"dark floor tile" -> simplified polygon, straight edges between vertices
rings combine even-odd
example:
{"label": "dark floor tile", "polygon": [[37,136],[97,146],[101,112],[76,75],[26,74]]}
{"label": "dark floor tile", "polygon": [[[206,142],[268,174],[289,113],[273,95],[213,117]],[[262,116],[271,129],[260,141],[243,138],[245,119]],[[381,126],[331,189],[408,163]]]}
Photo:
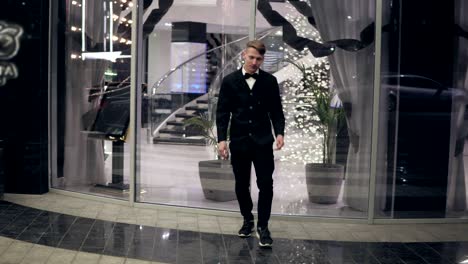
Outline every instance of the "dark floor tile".
{"label": "dark floor tile", "polygon": [[58,227],[54,226],[48,226],[50,227],[46,229],[45,234],[45,235],[50,236],[62,237],[67,233],[68,229],[62,229]]}
{"label": "dark floor tile", "polygon": [[112,237],[107,240],[106,246],[105,244],[104,254],[107,254],[121,257],[126,256],[129,250],[130,246],[130,245],[129,241],[118,239],[112,239]]}
{"label": "dark floor tile", "polygon": [[11,227],[12,226],[7,226],[0,232],[0,236],[2,236],[15,239],[22,233],[25,228],[26,227],[21,228]]}
{"label": "dark floor tile", "polygon": [[110,229],[108,228],[113,229],[113,228],[115,224],[116,223],[108,221],[102,220],[95,220],[93,224],[93,228]]}
{"label": "dark floor tile", "polygon": [[440,254],[443,258],[445,260],[456,263],[459,263],[467,259],[468,253],[468,242],[440,242],[438,243],[427,243],[428,245]]}
{"label": "dark floor tile", "polygon": [[98,254],[102,254],[104,251],[104,247],[94,247],[82,246],[80,249],[80,251],[91,253]]}
{"label": "dark floor tile", "polygon": [[45,220],[52,221],[56,219],[59,215],[62,215],[59,213],[46,211],[42,211],[42,213],[35,219],[38,220],[43,221]]}
{"label": "dark floor tile", "polygon": [[258,249],[253,252],[252,251],[253,262],[257,264],[263,263],[274,264],[279,264],[281,263],[275,253],[274,249]]}
{"label": "dark floor tile", "polygon": [[23,232],[16,238],[19,240],[32,243],[37,243],[42,236],[43,236],[45,232],[40,232],[30,231],[27,230]]}
{"label": "dark floor tile", "polygon": [[42,236],[37,243],[43,245],[53,247],[57,247],[59,243],[62,239],[62,237],[50,236]]}
{"label": "dark floor tile", "polygon": [[104,248],[106,245],[106,239],[104,238],[96,238],[88,237],[84,240],[83,245],[85,247],[93,247]]}
{"label": "dark floor tile", "polygon": [[178,252],[177,247],[177,241],[175,240],[162,240],[158,241],[155,241],[155,244],[154,251],[152,259],[153,261],[162,262],[175,263],[176,261],[176,256]]}
{"label": "dark floor tile", "polygon": [[31,208],[0,201],[0,235],[43,245],[100,254],[103,254],[169,263],[201,263],[205,264],[244,263],[304,263],[327,264],[459,264],[468,257],[468,242],[397,243],[370,243],[302,240],[284,239],[276,238],[272,250],[259,249],[257,238],[241,239],[233,235],[212,234],[111,222],[54,213]]}
{"label": "dark floor tile", "polygon": [[74,234],[78,235],[82,234],[87,235],[91,228],[91,226],[78,226],[72,225],[67,232],[69,234]]}
{"label": "dark floor tile", "polygon": [[191,259],[195,262],[201,262],[202,258],[200,240],[190,240],[188,241],[178,241],[177,256],[177,260],[179,263],[179,259]]}
{"label": "dark floor tile", "polygon": [[154,251],[153,253],[153,248],[137,247],[130,247],[130,248],[127,255],[128,258],[133,258],[151,261]]}
{"label": "dark floor tile", "polygon": [[110,228],[101,228],[93,227],[89,230],[88,235],[88,237],[99,238],[108,238],[113,234],[112,231],[112,227]]}
{"label": "dark floor tile", "polygon": [[133,235],[132,234],[124,233],[111,233],[111,234],[107,239],[108,243],[109,243],[112,245],[120,246],[121,245],[126,245],[127,247],[131,244],[133,239]]}
{"label": "dark floor tile", "polygon": [[378,247],[377,243],[375,248],[369,249],[371,253],[380,263],[385,264],[404,264],[404,262],[388,248],[383,244],[382,243],[382,248],[378,248]]}
{"label": "dark floor tile", "polygon": [[43,211],[42,210],[34,209],[30,208],[30,209],[25,210],[21,213],[20,217],[26,219],[27,219],[31,221],[33,220],[41,214],[42,214]]}
{"label": "dark floor tile", "polygon": [[128,248],[120,248],[122,249],[116,248],[105,248],[103,252],[103,254],[108,255],[120,257],[126,257],[128,252]]}
{"label": "dark floor tile", "polygon": [[134,236],[135,238],[146,239],[154,239],[154,238],[156,234],[156,229],[155,227],[143,226],[137,226],[136,230],[135,228]]}
{"label": "dark floor tile", "polygon": [[156,243],[159,241],[177,241],[178,234],[177,230],[173,229],[163,228],[156,228],[155,239]]}
{"label": "dark floor tile", "polygon": [[226,256],[227,258],[227,252],[223,240],[223,236],[219,234],[209,234],[201,233],[201,248],[203,259],[205,263],[210,259],[210,263],[216,263],[213,261],[217,260],[221,263],[226,263],[227,261]]}
{"label": "dark floor tile", "polygon": [[74,223],[72,224],[77,225],[93,225],[96,220],[91,218],[77,217]]}
{"label": "dark floor tile", "polygon": [[122,239],[118,237],[112,237],[111,235],[111,237],[107,239],[106,246],[106,248],[115,248],[117,249],[124,248],[128,249],[131,245],[131,242],[133,241],[126,239]]}
{"label": "dark floor tile", "polygon": [[55,226],[59,226],[65,228],[67,228],[71,226],[76,219],[78,217],[74,216],[62,214],[59,215],[59,216],[54,219],[51,223],[51,225]]}
{"label": "dark floor tile", "polygon": [[28,226],[27,227],[25,231],[34,232],[45,232],[49,227],[49,225],[41,223],[34,222]]}
{"label": "dark floor tile", "polygon": [[149,248],[154,248],[154,239],[144,239],[136,238],[134,237],[131,244],[132,247]]}
{"label": "dark floor tile", "polygon": [[133,235],[137,227],[138,226],[130,224],[122,223],[115,223],[113,230],[113,233],[116,233],[128,235]]}
{"label": "dark floor tile", "polygon": [[242,239],[238,237],[232,236],[224,236],[224,240],[227,253],[228,257],[232,256],[239,257],[251,257],[250,249],[249,244],[248,244],[246,239]]}
{"label": "dark floor tile", "polygon": [[178,230],[178,240],[181,241],[186,241],[199,240],[200,238],[200,233],[198,232],[190,231]]}
{"label": "dark floor tile", "polygon": [[72,250],[78,251],[81,248],[82,242],[78,241],[68,240],[62,240],[58,245],[59,248],[67,249]]}

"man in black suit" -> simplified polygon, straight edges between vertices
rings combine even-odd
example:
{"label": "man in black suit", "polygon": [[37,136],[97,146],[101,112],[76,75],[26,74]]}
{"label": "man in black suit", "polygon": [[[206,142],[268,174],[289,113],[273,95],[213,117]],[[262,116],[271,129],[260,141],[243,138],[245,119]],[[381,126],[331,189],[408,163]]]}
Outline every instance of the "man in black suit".
{"label": "man in black suit", "polygon": [[230,143],[231,161],[236,181],[235,189],[241,212],[244,219],[242,227],[238,233],[239,237],[250,237],[254,227],[254,217],[252,213],[253,205],[250,193],[250,184],[251,164],[254,164],[259,191],[258,208],[257,233],[260,247],[271,247],[273,242],[268,229],[268,222],[270,217],[273,194],[273,181],[272,176],[274,169],[273,147],[274,135],[276,139],[276,149],[281,149],[284,144],[284,132],[285,122],[277,80],[274,76],[264,71],[259,68],[263,62],[266,49],[262,41],[254,40],[248,42],[242,56],[245,62],[242,68],[228,75],[223,79],[220,91],[216,117],[219,153],[224,159],[228,158],[227,133],[230,121]]}

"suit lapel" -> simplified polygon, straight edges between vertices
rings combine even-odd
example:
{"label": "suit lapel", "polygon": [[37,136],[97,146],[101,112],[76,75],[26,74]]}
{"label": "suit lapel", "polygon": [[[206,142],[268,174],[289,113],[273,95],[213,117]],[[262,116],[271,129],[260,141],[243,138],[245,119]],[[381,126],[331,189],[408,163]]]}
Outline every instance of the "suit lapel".
{"label": "suit lapel", "polygon": [[235,80],[241,89],[250,91],[250,89],[242,73],[242,71],[241,69],[237,71],[235,77],[236,77]]}
{"label": "suit lapel", "polygon": [[263,83],[263,79],[264,75],[262,71],[263,70],[259,70],[259,72],[258,77],[257,77],[255,82],[252,88],[253,93],[258,92],[258,90],[262,87]]}

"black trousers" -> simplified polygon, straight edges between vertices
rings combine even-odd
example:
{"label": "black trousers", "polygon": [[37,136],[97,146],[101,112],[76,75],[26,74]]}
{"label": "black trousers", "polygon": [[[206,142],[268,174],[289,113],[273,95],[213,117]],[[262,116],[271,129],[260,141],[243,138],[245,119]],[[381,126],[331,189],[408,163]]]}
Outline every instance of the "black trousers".
{"label": "black trousers", "polygon": [[272,144],[264,145],[259,145],[252,142],[244,142],[240,145],[231,143],[230,147],[231,153],[231,161],[236,181],[235,190],[241,213],[245,220],[254,220],[252,212],[253,206],[250,190],[251,166],[253,163],[256,174],[256,182],[259,190],[258,207],[258,217],[257,226],[264,227],[268,226],[271,210],[273,194],[273,180],[272,176],[274,169],[274,161]]}

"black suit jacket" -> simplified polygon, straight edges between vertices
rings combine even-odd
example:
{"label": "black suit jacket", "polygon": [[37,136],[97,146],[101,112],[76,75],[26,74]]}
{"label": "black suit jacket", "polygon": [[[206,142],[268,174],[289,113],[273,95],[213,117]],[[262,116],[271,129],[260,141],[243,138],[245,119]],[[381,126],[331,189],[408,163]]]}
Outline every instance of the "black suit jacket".
{"label": "black suit jacket", "polygon": [[216,116],[218,142],[227,140],[227,133],[230,120],[230,142],[234,144],[245,142],[249,139],[258,144],[272,144],[274,140],[272,130],[272,124],[275,135],[284,135],[285,122],[277,80],[274,76],[260,69],[259,74],[252,89],[250,89],[240,69],[228,75],[223,79],[219,95]]}

